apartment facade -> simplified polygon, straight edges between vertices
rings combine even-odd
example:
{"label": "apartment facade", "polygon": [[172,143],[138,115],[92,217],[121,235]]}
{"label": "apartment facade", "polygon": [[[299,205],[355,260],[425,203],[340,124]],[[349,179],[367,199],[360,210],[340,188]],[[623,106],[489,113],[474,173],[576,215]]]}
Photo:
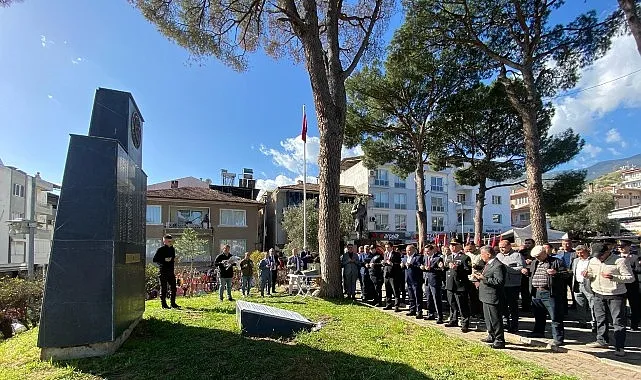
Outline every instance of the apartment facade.
{"label": "apartment facade", "polygon": [[[303,202],[303,182],[299,180],[296,184],[283,186],[279,187],[273,191],[265,194],[266,212],[265,211],[266,248],[276,247],[281,248],[289,241],[286,233],[282,226],[282,222],[284,215],[284,210],[289,207],[296,206]],[[341,185],[340,188],[340,197],[339,201],[343,203],[353,203],[357,197],[366,195],[366,193],[359,194],[354,187]],[[319,184],[306,183],[306,196],[307,200],[316,202],[319,196]]]}
{"label": "apartment facade", "polygon": [[528,226],[530,223],[530,214],[529,199],[527,189],[520,186],[518,186],[511,189],[510,194],[511,222],[513,227],[522,228]]}
{"label": "apartment facade", "polygon": [[[341,164],[341,184],[352,186],[360,193],[370,194],[372,196],[368,204],[368,215],[370,219],[368,225],[370,239],[379,240],[396,240],[411,242],[417,239],[416,200],[416,187],[413,173],[404,178],[392,174],[391,165],[384,165],[375,169],[366,168],[361,157],[351,157],[343,160]],[[452,168],[437,172],[425,167],[426,212],[428,236],[443,233],[462,233],[466,235],[474,232],[475,201],[478,193],[478,187],[457,185]],[[509,207],[509,188],[501,187],[486,192],[486,205],[484,211],[484,220],[483,233],[492,234],[510,230]]]}
{"label": "apartment facade", "polygon": [[162,243],[162,237],[166,234],[171,234],[175,239],[180,237],[186,227],[193,228],[201,239],[206,241],[205,248],[205,254],[193,260],[197,262],[210,264],[220,252],[223,245],[229,244],[233,255],[241,256],[246,252],[262,248],[262,238],[259,227],[263,223],[259,218],[259,213],[264,203],[254,200],[238,197],[218,191],[203,187],[178,187],[153,190],[147,190],[147,216],[146,220],[147,246],[146,252],[147,262],[151,261],[156,250]]}
{"label": "apartment facade", "polygon": [[625,169],[621,171],[621,175],[622,179],[621,186],[625,188],[637,189],[641,189],[641,168],[628,168],[630,169]]}
{"label": "apartment facade", "polygon": [[48,264],[55,221],[55,212],[58,196],[49,192],[59,187],[42,179],[38,173],[33,177],[14,167],[0,164],[0,272],[14,272],[26,269],[27,255],[29,250],[28,243],[29,234],[11,227],[19,225],[21,221],[29,220],[32,210],[31,195],[35,191],[34,219],[37,223],[34,240],[34,265],[39,266],[44,266]]}

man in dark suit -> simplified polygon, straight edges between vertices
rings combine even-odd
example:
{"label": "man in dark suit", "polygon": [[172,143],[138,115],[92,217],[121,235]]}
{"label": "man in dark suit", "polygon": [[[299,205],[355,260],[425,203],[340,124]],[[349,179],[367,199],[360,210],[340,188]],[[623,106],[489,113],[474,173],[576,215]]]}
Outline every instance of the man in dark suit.
{"label": "man in dark suit", "polygon": [[471,259],[463,253],[461,243],[456,239],[450,240],[450,248],[452,252],[451,258],[446,261],[445,265],[448,269],[446,273],[446,287],[451,314],[449,322],[443,325],[447,327],[454,327],[458,326],[458,318],[460,313],[461,319],[461,331],[465,333],[469,331],[470,316],[469,299],[468,290],[471,285],[468,277],[472,272]]}
{"label": "man in dark suit", "polygon": [[400,308],[401,288],[403,280],[403,271],[401,267],[402,258],[400,252],[393,250],[393,249],[390,243],[385,244],[384,261],[384,279],[386,299],[386,310],[392,309],[392,295],[393,297],[394,308],[395,312],[399,312]]}
{"label": "man in dark suit", "polygon": [[382,289],[384,281],[383,272],[383,263],[384,259],[383,255],[379,253],[375,250],[375,246],[372,245],[370,248],[370,252],[372,257],[369,263],[369,272],[370,278],[374,286],[374,299],[372,303],[374,306],[378,306],[383,307],[382,296]]}
{"label": "man in dark suit", "polygon": [[501,349],[505,347],[504,333],[502,319],[502,313],[504,305],[504,288],[507,274],[507,267],[500,261],[496,257],[496,255],[491,247],[485,246],[481,248],[481,258],[486,264],[483,269],[482,273],[474,273],[472,276],[479,281],[479,299],[483,305],[483,310],[488,336],[480,341],[490,343],[492,348]]}
{"label": "man in dark suit", "polygon": [[406,269],[405,271],[407,287],[409,298],[409,312],[405,315],[414,316],[418,319],[422,319],[423,317],[422,311],[423,293],[422,288],[423,276],[422,271],[420,268],[424,263],[422,255],[418,255],[416,248],[409,244],[406,248],[407,257],[404,265]]}
{"label": "man in dark suit", "polygon": [[436,250],[432,245],[428,245],[423,248],[424,260],[424,264],[421,268],[424,273],[425,292],[427,301],[428,313],[427,319],[430,320],[436,319],[438,324],[443,324],[443,310],[441,290],[442,276],[443,278],[445,267],[442,259]]}

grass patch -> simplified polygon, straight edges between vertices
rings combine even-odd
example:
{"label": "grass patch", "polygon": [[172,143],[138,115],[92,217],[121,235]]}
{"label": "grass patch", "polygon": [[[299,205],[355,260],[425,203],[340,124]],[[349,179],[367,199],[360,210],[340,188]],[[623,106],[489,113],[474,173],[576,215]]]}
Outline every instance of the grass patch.
{"label": "grass patch", "polygon": [[449,337],[436,329],[421,327],[368,308],[341,301],[334,302],[311,298],[277,297],[257,301],[273,306],[298,312],[315,321],[323,320],[326,324],[320,331],[300,334],[290,341],[241,337],[235,318],[235,303],[221,302],[214,295],[179,300],[185,309],[178,311],[160,309],[158,300],[148,302],[144,318],[126,343],[113,356],[62,362],[43,362],[39,360],[36,328],[0,344],[0,379],[98,379],[183,379],[215,378],[234,379],[403,379],[570,379],[553,374],[533,364],[519,361],[506,354],[494,351],[484,346]]}

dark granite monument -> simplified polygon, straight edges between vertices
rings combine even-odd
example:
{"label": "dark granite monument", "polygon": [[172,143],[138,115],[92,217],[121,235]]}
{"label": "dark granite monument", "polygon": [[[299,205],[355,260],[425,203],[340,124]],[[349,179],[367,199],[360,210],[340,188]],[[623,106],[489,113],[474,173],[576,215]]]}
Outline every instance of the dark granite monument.
{"label": "dark granite monument", "polygon": [[315,324],[302,316],[301,314],[260,304],[240,300],[236,302],[236,315],[239,326],[243,335],[264,337],[290,337],[299,331],[310,331]]}
{"label": "dark granite monument", "polygon": [[131,93],[99,88],[95,95],[88,136],[71,135],[58,209],[45,288],[39,333],[38,346],[42,348],[41,359],[64,359],[111,354],[126,340],[144,312],[145,288],[145,261],[146,243],[145,236],[147,176],[142,169],[142,128],[143,120]]}

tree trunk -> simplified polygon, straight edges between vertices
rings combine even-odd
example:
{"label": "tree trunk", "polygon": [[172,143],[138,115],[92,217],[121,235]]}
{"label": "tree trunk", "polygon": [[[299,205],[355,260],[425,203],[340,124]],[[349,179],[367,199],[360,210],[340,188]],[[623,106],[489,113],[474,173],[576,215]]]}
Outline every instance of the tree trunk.
{"label": "tree trunk", "polygon": [[335,114],[330,118],[321,118],[319,113],[320,149],[318,160],[319,168],[319,218],[318,241],[321,266],[321,274],[323,282],[320,293],[322,297],[339,298],[343,296],[341,268],[339,262],[340,252],[340,207],[339,202],[340,162],[343,133],[342,123],[338,122],[342,118],[340,114]]}
{"label": "tree trunk", "polygon": [[526,157],[525,161],[526,165],[526,173],[528,196],[529,200],[532,237],[538,245],[547,242],[547,227],[545,211],[543,208],[542,197],[543,188],[540,149],[540,137],[537,122],[537,106],[539,99],[532,70],[522,70],[523,80],[526,89],[527,97],[526,101],[522,102],[510,81],[506,79],[504,70],[501,74],[499,78],[506,86],[505,86],[509,101],[522,119],[523,126]]}
{"label": "tree trunk", "polygon": [[484,222],[483,217],[483,212],[485,204],[485,198],[487,187],[486,179],[482,179],[479,183],[479,191],[477,195],[475,205],[474,228],[474,240],[475,244],[480,244],[482,240],[483,234],[483,226]]}
{"label": "tree trunk", "polygon": [[298,35],[302,43],[305,56],[305,62],[311,84],[320,135],[320,147],[318,160],[319,172],[319,195],[318,240],[321,276],[320,297],[342,298],[343,294],[340,260],[340,207],[339,203],[340,163],[346,112],[346,96],[338,46],[338,13],[337,4],[331,3],[326,13],[327,37],[327,51],[326,53],[319,34],[316,1],[304,0],[303,5],[306,12],[305,23],[311,27],[298,30]]}
{"label": "tree trunk", "polygon": [[526,113],[522,115],[525,140],[527,185],[530,211],[530,218],[532,237],[537,244],[542,244],[547,242],[547,227],[545,210],[543,208],[543,201],[542,197],[543,189],[540,149],[540,137],[537,122],[537,103],[538,99],[535,84],[534,77],[531,72],[524,72],[524,80],[526,89],[528,94],[527,103],[525,106]]}
{"label": "tree trunk", "polygon": [[421,251],[426,242],[427,225],[426,212],[424,167],[421,161],[417,166],[415,170],[416,193],[417,207],[416,213],[417,217],[418,242],[419,252]]}
{"label": "tree trunk", "polygon": [[640,55],[641,55],[641,21],[637,12],[636,4],[636,0],[618,0],[619,5],[625,15],[626,20],[629,28],[636,42],[637,48]]}

